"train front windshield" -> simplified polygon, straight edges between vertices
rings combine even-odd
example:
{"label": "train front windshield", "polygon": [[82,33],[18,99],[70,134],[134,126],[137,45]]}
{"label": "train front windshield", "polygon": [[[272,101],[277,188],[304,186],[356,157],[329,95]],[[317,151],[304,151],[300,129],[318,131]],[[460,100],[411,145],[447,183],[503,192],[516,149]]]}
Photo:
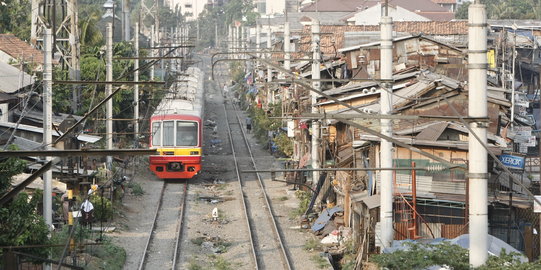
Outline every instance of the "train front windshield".
{"label": "train front windshield", "polygon": [[187,122],[177,121],[177,130],[176,145],[179,146],[194,146],[198,145],[198,135],[197,137],[198,131],[197,127],[198,123],[196,122]]}
{"label": "train front windshield", "polygon": [[198,122],[178,121],[159,121],[152,124],[152,146],[164,146],[168,147],[181,146],[198,146]]}

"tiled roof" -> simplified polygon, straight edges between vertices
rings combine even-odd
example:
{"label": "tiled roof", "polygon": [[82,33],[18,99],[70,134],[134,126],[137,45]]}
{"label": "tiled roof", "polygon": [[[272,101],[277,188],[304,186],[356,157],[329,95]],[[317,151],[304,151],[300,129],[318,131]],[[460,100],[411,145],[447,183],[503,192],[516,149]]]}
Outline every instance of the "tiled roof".
{"label": "tiled roof", "polygon": [[18,38],[12,34],[0,34],[0,51],[2,51],[16,59],[23,58],[27,61],[29,61],[40,64],[43,64],[43,53],[40,51],[31,47],[30,45],[23,41]]}
{"label": "tiled roof", "polygon": [[455,4],[458,2],[455,0],[430,0],[433,2],[439,4]]}
{"label": "tiled roof", "polygon": [[[431,21],[429,22],[394,22],[393,27],[393,31],[411,34],[438,35],[467,35],[468,31],[467,25],[467,21],[448,21],[444,22],[438,21]],[[379,32],[379,25],[322,25],[320,28],[321,35],[320,42],[322,53],[328,55],[335,55],[339,49],[345,47],[345,32]],[[298,53],[299,52],[311,53],[311,26],[306,26],[303,31],[299,45]]]}
{"label": "tiled roof", "polygon": [[434,21],[450,21],[454,19],[455,17],[454,13],[450,12],[426,12],[420,11],[422,12],[416,12],[417,14],[427,18]]}

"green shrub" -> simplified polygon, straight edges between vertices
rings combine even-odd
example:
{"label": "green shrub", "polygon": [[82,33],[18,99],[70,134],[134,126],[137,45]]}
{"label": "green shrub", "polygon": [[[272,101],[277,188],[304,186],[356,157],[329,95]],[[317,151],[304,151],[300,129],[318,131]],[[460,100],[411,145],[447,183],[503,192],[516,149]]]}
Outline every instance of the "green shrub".
{"label": "green shrub", "polygon": [[[392,253],[385,253],[372,256],[370,260],[376,263],[381,267],[391,269],[424,269],[430,266],[437,265],[441,266],[446,265],[454,270],[467,270],[472,269],[469,264],[468,250],[453,244],[444,242],[439,244],[427,245],[416,243],[407,243],[409,250],[399,250]],[[503,251],[499,256],[490,256],[484,265],[474,269],[481,270],[528,270],[541,269],[541,263],[537,262],[531,263],[521,263],[515,254],[508,254]]]}
{"label": "green shrub", "polygon": [[301,216],[301,215],[305,214],[311,199],[311,193],[305,191],[299,190],[295,191],[295,195],[299,200],[299,204],[298,208],[293,211],[292,215],[295,217]]}
{"label": "green shrub", "polygon": [[443,243],[431,246],[415,243],[404,243],[410,248],[407,250],[398,250],[392,253],[384,253],[372,256],[371,261],[375,262],[381,267],[400,270],[401,269],[422,269],[434,265],[447,265],[455,270],[469,270],[468,251],[460,246],[447,243]]}
{"label": "green shrub", "polygon": [[113,208],[112,204],[110,200],[104,197],[97,195],[91,195],[89,199],[92,204],[93,204],[94,208],[94,220],[97,221],[106,221],[113,217]]}
{"label": "green shrub", "polygon": [[137,196],[141,196],[146,193],[145,192],[139,183],[131,181],[128,185],[128,189],[129,187],[131,190],[131,194]]}
{"label": "green shrub", "polygon": [[286,133],[280,132],[274,139],[274,141],[278,147],[278,150],[283,153],[287,156],[289,156],[289,157],[293,155],[293,141],[288,137]]}

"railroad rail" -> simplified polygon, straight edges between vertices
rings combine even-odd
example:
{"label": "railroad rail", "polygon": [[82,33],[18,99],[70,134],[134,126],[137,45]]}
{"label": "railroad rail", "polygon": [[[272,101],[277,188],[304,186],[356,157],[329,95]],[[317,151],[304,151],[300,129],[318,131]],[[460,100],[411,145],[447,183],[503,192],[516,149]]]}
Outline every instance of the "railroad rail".
{"label": "railroad rail", "polygon": [[[140,261],[138,269],[180,269],[176,267],[182,233],[184,216],[188,187],[188,181],[186,180],[182,183],[173,183],[165,179],[162,186],[158,203],[156,208],[152,225],[148,234],[148,238]],[[170,232],[166,230],[169,228],[176,228],[173,239],[169,238]],[[177,219],[173,221],[170,218],[175,214],[179,215]],[[181,186],[181,197],[179,197],[179,186]],[[176,222],[176,226],[169,226],[173,223]]]}
{"label": "railroad rail", "polygon": [[[254,160],[253,154],[247,139],[246,133],[242,126],[240,119],[235,109],[233,104],[224,103],[224,110],[227,121],[227,125],[230,143],[236,171],[240,194],[247,225],[250,232],[249,235],[251,246],[251,251],[255,269],[277,269],[277,260],[281,261],[283,269],[293,269],[291,262],[274,214],[271,203],[263,182],[259,173],[245,173],[241,174],[241,167],[257,170],[257,166]],[[240,134],[233,134],[233,130],[231,127],[236,125],[234,131],[240,131]],[[228,111],[228,105],[235,114],[231,116]],[[262,218],[261,213],[269,218],[267,219]]]}

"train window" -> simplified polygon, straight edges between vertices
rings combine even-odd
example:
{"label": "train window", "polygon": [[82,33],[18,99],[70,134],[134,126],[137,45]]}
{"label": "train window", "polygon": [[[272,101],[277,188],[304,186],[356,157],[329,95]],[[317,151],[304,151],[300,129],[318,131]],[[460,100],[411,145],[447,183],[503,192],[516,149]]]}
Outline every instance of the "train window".
{"label": "train window", "polygon": [[163,146],[174,146],[174,121],[164,121],[163,124]]}
{"label": "train window", "polygon": [[152,145],[155,146],[160,146],[161,144],[161,122],[153,122],[152,125]]}
{"label": "train window", "polygon": [[178,121],[177,124],[177,134],[176,145],[179,146],[196,146],[198,142],[197,130],[197,122],[188,122]]}

